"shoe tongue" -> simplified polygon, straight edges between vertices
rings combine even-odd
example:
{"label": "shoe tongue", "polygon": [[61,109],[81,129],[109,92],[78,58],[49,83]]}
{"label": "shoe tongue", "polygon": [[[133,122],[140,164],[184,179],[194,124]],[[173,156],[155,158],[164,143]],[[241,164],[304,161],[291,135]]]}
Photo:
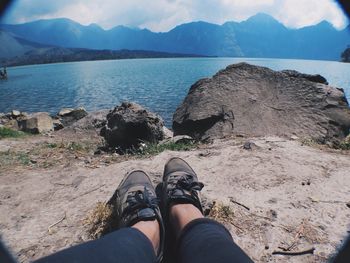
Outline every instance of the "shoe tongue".
{"label": "shoe tongue", "polygon": [[131,226],[141,221],[151,221],[157,219],[156,214],[154,210],[150,208],[146,208],[139,210],[132,214],[129,219],[129,226]]}
{"label": "shoe tongue", "polygon": [[140,219],[145,220],[150,219],[148,220],[155,219],[155,218],[156,215],[154,210],[150,208],[144,208],[146,209],[142,209],[137,212],[137,215]]}
{"label": "shoe tongue", "polygon": [[177,171],[172,173],[171,174],[171,175],[179,177],[186,176],[192,176],[194,175],[190,173],[185,171]]}

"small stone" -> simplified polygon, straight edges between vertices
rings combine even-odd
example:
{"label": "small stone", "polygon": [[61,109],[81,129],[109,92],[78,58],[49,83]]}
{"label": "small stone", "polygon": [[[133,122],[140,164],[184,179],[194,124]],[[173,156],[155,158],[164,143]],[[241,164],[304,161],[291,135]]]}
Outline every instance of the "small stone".
{"label": "small stone", "polygon": [[53,122],[54,130],[56,131],[64,128],[64,127],[60,120],[58,119],[54,119]]}
{"label": "small stone", "polygon": [[21,116],[21,112],[17,110],[13,110],[12,109],[11,114],[13,118],[17,118],[17,117]]}
{"label": "small stone", "polygon": [[305,182],[300,183],[304,186],[305,184]]}
{"label": "small stone", "polygon": [[350,207],[350,202],[346,203],[346,205],[349,209]]}
{"label": "small stone", "polygon": [[102,154],[102,150],[101,149],[97,149],[94,153],[94,155],[98,155]]}
{"label": "small stone", "polygon": [[268,250],[269,249],[269,245],[265,245],[265,250]]}
{"label": "small stone", "polygon": [[271,215],[273,218],[277,218],[277,212],[276,211],[271,209],[270,211]]}
{"label": "small stone", "polygon": [[75,109],[73,108],[64,108],[60,110],[58,114],[60,116],[64,116],[69,114]]}
{"label": "small stone", "polygon": [[243,149],[248,150],[253,150],[258,148],[258,146],[253,142],[247,141],[249,142],[245,142],[243,146]]}
{"label": "small stone", "polygon": [[277,203],[277,198],[270,198],[272,199],[268,200],[268,202],[273,204]]}
{"label": "small stone", "polygon": [[312,184],[311,183],[310,179],[308,179],[306,184],[308,185]]}

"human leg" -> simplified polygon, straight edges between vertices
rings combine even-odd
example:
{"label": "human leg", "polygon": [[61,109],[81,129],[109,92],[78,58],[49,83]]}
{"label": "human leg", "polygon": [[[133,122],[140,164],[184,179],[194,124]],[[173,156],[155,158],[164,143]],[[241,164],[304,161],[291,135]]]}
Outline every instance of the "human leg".
{"label": "human leg", "polygon": [[119,263],[128,262],[139,263],[143,262],[152,263],[156,261],[156,255],[152,244],[145,234],[131,226],[130,228],[124,228],[106,235],[96,240],[91,241],[75,246],[71,247],[35,261],[35,263],[60,263],[64,262],[85,263],[94,263],[103,262],[110,263],[114,262]]}
{"label": "human leg", "polygon": [[216,221],[204,218],[199,196],[199,192],[204,185],[198,181],[197,176],[193,170],[186,162],[179,158],[172,158],[166,165],[164,170],[162,190],[162,205],[167,222],[171,225],[177,238],[177,255],[179,262],[185,263],[190,262],[194,263],[199,262],[203,263],[210,262],[226,263],[227,262],[252,262],[252,260],[235,244],[229,231],[222,225]]}
{"label": "human leg", "polygon": [[109,203],[113,205],[117,208],[117,219],[119,230],[109,234],[97,240],[91,241],[62,251],[42,259],[38,260],[38,262],[112,262],[146,262],[158,262],[162,259],[164,232],[164,227],[157,200],[155,190],[148,176],[142,171],[134,171],[129,174],[123,179]]}

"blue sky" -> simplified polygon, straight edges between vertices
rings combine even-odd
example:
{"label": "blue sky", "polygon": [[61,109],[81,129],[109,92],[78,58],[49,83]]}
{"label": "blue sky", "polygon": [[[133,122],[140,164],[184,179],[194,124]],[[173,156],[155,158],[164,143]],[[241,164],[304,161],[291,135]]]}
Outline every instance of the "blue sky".
{"label": "blue sky", "polygon": [[214,23],[221,24],[227,21],[242,21],[259,12],[268,13],[290,28],[299,28],[305,26],[316,24],[323,20],[327,20],[337,28],[342,30],[349,22],[336,3],[331,0],[93,0],[17,0],[8,11],[4,17],[2,22],[9,23],[22,23],[35,20],[52,18],[67,17],[85,25],[96,23],[106,29],[112,28],[117,25],[123,25],[142,28],[148,28],[156,32],[163,31],[167,31],[179,24],[200,20]]}

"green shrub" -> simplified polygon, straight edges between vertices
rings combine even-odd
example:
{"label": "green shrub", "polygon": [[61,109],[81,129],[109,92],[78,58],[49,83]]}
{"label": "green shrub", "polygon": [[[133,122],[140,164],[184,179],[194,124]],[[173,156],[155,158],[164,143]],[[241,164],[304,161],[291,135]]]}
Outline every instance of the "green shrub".
{"label": "green shrub", "polygon": [[156,155],[166,150],[177,151],[188,151],[197,147],[197,143],[180,143],[168,142],[170,143],[158,144],[154,144],[150,143],[146,144],[138,149],[136,153],[138,155],[143,156],[152,155]]}
{"label": "green shrub", "polygon": [[20,131],[16,131],[6,127],[0,127],[0,139],[7,138],[15,138],[22,137],[28,135],[27,133]]}

